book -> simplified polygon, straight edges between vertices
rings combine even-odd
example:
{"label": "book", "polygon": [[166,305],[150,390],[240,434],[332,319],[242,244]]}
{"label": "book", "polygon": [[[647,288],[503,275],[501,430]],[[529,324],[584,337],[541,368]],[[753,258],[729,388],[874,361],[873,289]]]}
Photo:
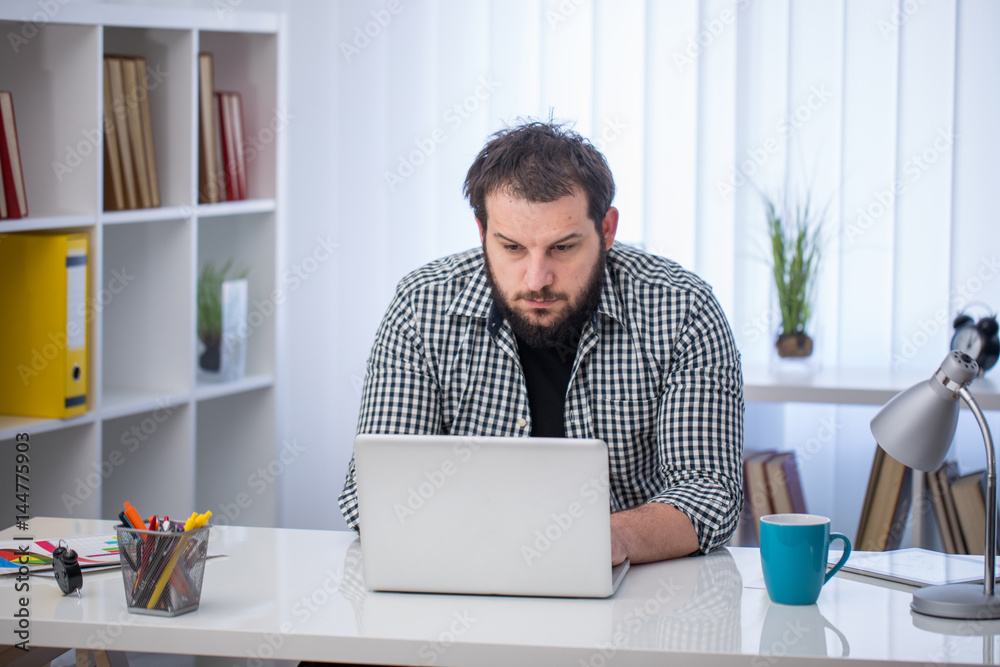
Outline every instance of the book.
{"label": "book", "polygon": [[127,116],[127,103],[123,70],[123,59],[115,56],[109,56],[105,58],[108,65],[111,86],[112,112],[119,151],[120,163],[125,196],[125,209],[138,209],[139,203],[133,158]]}
{"label": "book", "polygon": [[938,471],[937,470],[924,473],[929,496],[934,511],[934,515],[941,534],[943,545],[946,553],[951,554],[958,554],[956,548],[944,503]]}
{"label": "book", "polygon": [[985,541],[986,519],[985,496],[981,487],[984,471],[978,471],[963,475],[952,483],[951,488],[959,523],[968,553],[982,555],[985,551]]}
{"label": "book", "polygon": [[860,525],[855,547],[861,551],[881,551],[897,548],[904,532],[911,499],[911,470],[891,457],[878,446],[862,512],[865,521]]}
{"label": "book", "polygon": [[885,455],[884,450],[877,446],[874,455],[861,513],[855,541],[855,545],[859,544],[862,537],[866,531],[872,507],[872,503],[877,485],[880,468]]}
{"label": "book", "polygon": [[744,460],[743,465],[745,496],[744,502],[749,508],[749,518],[753,525],[752,536],[759,544],[759,521],[761,517],[772,513],[770,494],[765,464],[775,453],[772,449],[748,455]]}
{"label": "book", "polygon": [[127,124],[137,187],[139,208],[148,208],[152,207],[148,166],[145,150],[144,130],[142,124],[142,116],[140,108],[140,91],[136,59],[129,57],[121,57],[125,95]]}
{"label": "book", "polygon": [[223,162],[222,162],[225,179],[226,198],[231,201],[247,199],[246,167],[243,143],[243,126],[241,98],[239,93],[228,91],[216,92],[221,122],[221,139]]}
{"label": "book", "polygon": [[0,220],[8,218],[8,211],[6,197],[6,189],[4,184],[2,160],[0,160]]}
{"label": "book", "polygon": [[247,167],[244,148],[244,130],[242,96],[237,92],[232,92],[230,102],[233,107],[232,111],[234,138],[237,166],[237,182],[239,195],[238,199],[244,200],[248,198],[247,179]]}
{"label": "book", "polygon": [[[912,484],[913,470],[893,459],[889,469],[893,474],[886,480],[894,494],[889,497],[895,498],[895,508],[888,529],[888,534],[885,538],[884,550],[894,550],[899,548],[908,522],[912,500]],[[883,461],[883,474],[887,470]],[[887,460],[892,458],[887,455]],[[898,481],[895,475],[899,475]],[[875,527],[879,527],[876,522]]]}
{"label": "book", "polygon": [[104,156],[104,211],[126,210],[125,187],[123,177],[121,158],[113,107],[109,58],[105,58],[103,64],[103,80]]}
{"label": "book", "polygon": [[[984,573],[984,562],[982,557],[963,555],[951,555],[919,548],[909,548],[882,552],[870,552],[854,551],[841,571],[853,573],[920,587],[956,583],[982,583]],[[841,552],[830,551],[829,563],[835,563],[840,559]],[[1000,563],[996,573],[1000,579]]]}
{"label": "book", "polygon": [[10,233],[0,242],[0,312],[18,326],[0,327],[0,414],[18,415],[48,418],[65,418],[86,413],[88,401],[88,338],[86,316],[88,281],[88,235],[84,233]]}
{"label": "book", "polygon": [[237,162],[235,144],[235,131],[232,106],[230,102],[230,92],[216,92],[220,122],[222,154],[222,169],[225,179],[226,200],[232,201],[240,199],[239,195],[237,173]]}
{"label": "book", "polygon": [[6,203],[6,218],[22,218],[28,216],[28,206],[15,117],[12,93],[8,91],[0,91],[0,177],[3,181],[3,187]]}
{"label": "book", "polygon": [[959,522],[951,487],[954,482],[959,476],[957,462],[949,461],[944,463],[938,471],[938,481],[945,507],[949,529],[958,554],[964,554],[968,553]]}
{"label": "book", "polygon": [[797,469],[794,452],[783,452],[774,455],[766,461],[765,465],[770,493],[771,503],[771,511],[775,513],[806,513],[806,507],[800,478]]}
{"label": "book", "polygon": [[213,57],[211,53],[201,52],[198,59],[199,71],[199,203],[216,203],[224,200],[224,196],[220,193],[220,161],[219,154],[221,150],[219,134],[218,106],[215,102],[214,89]]}
{"label": "book", "polygon": [[150,207],[159,207],[161,203],[155,155],[152,122],[152,117],[149,98],[150,92],[145,58],[141,56],[135,56],[136,73],[138,81],[139,109],[143,132],[143,142],[146,161],[146,169],[150,194]]}

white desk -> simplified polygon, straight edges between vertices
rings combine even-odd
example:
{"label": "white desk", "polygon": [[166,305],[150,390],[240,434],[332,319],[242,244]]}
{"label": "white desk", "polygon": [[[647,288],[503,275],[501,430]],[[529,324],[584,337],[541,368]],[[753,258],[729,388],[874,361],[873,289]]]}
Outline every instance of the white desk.
{"label": "white desk", "polygon": [[[752,665],[803,664],[803,656],[840,656],[848,642],[851,664],[982,664],[994,641],[964,632],[1000,634],[1000,622],[968,623],[917,619],[909,610],[910,593],[838,575],[824,589],[817,605],[797,608],[771,604],[764,591],[757,549],[727,548],[706,556],[633,567],[615,596],[606,600],[583,600],[371,593],[364,589],[357,544],[352,533],[229,527],[213,529],[209,550],[229,555],[207,563],[200,609],[172,619],[127,613],[120,571],[86,574],[82,598],[63,596],[53,580],[32,576],[30,595],[30,645],[150,652],[395,664],[478,665],[608,665],[707,665]],[[32,519],[30,533],[34,538],[113,533],[111,521]],[[13,643],[14,581],[9,577],[0,578],[0,644]],[[6,529],[0,539],[12,539],[14,530]]]}

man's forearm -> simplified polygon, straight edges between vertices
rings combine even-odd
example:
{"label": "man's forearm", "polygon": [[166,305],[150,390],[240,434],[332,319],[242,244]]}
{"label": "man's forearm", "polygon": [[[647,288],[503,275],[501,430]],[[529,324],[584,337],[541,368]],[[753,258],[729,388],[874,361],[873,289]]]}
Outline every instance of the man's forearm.
{"label": "man's forearm", "polygon": [[644,505],[620,512],[611,515],[612,548],[613,565],[622,562],[626,557],[634,564],[659,561],[689,555],[699,548],[697,533],[689,518],[681,511],[666,503],[652,502]]}

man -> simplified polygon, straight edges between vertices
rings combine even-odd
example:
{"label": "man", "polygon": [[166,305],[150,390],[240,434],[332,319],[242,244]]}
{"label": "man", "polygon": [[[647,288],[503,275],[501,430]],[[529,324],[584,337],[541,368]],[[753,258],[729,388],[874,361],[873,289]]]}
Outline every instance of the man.
{"label": "man", "polygon": [[[576,133],[551,123],[532,122],[498,132],[489,140],[468,171],[464,191],[474,211],[483,247],[437,260],[403,278],[378,331],[367,367],[358,432],[373,433],[583,437],[603,439],[609,447],[613,563],[643,563],[708,551],[726,542],[735,527],[742,503],[741,472],[743,401],[740,362],[728,324],[708,285],[675,263],[614,242],[619,212],[611,205],[615,184],[603,154]],[[350,527],[360,530],[353,459],[338,503]]]}

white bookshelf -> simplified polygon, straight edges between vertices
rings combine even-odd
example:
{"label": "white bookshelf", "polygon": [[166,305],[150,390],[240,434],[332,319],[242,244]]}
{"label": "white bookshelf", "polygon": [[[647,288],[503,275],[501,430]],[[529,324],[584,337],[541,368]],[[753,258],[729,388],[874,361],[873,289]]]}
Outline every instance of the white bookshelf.
{"label": "white bookshelf", "polygon": [[[0,465],[5,475],[13,471],[13,436],[24,431],[31,436],[30,515],[114,519],[127,499],[143,512],[185,516],[194,511],[214,510],[245,492],[252,500],[231,523],[273,526],[277,520],[275,484],[250,485],[250,476],[274,459],[276,450],[276,375],[280,305],[275,303],[281,229],[281,110],[286,108],[279,80],[283,18],[277,13],[51,3],[54,14],[41,23],[23,20],[40,12],[37,2],[0,2],[0,33],[26,36],[26,40],[0,50],[0,89],[13,91],[30,218],[0,222],[0,233],[43,230],[81,231],[89,234],[89,405],[87,414],[63,421],[0,414]],[[103,56],[112,54],[143,55],[152,71],[149,94],[162,207],[109,213],[103,210]],[[208,205],[198,204],[198,52],[214,53],[215,89],[241,92],[247,138],[254,151],[247,164],[249,200]],[[196,290],[198,270],[206,260],[227,261],[248,269],[251,324],[245,378],[232,382],[216,382],[197,369]]]}

